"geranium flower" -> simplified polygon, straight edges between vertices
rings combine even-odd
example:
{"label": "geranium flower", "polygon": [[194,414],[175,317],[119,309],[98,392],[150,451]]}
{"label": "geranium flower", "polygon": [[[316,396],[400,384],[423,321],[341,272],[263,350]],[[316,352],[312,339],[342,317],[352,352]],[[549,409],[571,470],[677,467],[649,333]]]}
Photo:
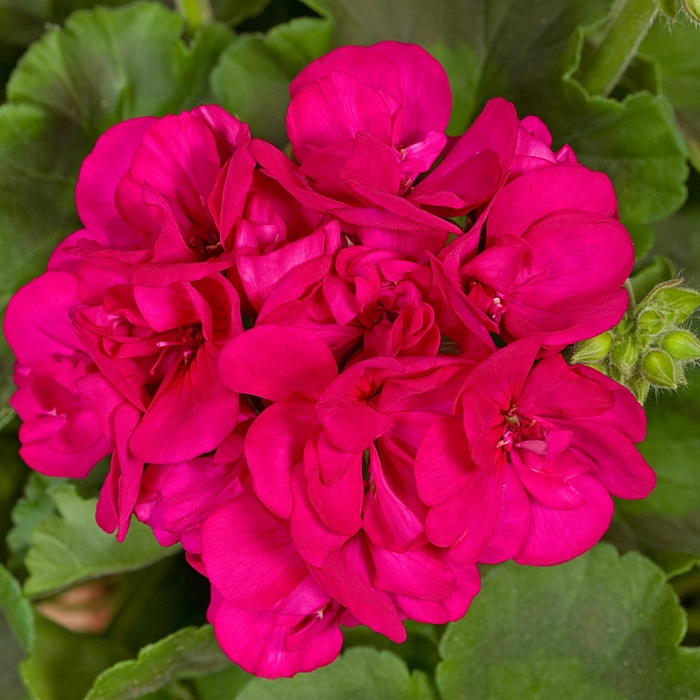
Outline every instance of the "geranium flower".
{"label": "geranium flower", "polygon": [[547,565],[565,562],[592,547],[606,531],[614,510],[610,494],[624,498],[645,498],[655,485],[654,473],[632,444],[644,439],[645,414],[630,392],[591,368],[567,366],[561,355],[549,356],[532,367],[541,345],[535,337],[510,344],[477,367],[469,376],[457,400],[457,417],[442,419],[430,428],[416,458],[416,478],[419,495],[430,508],[425,527],[430,541],[447,548],[457,561],[495,563],[512,558],[522,564]]}

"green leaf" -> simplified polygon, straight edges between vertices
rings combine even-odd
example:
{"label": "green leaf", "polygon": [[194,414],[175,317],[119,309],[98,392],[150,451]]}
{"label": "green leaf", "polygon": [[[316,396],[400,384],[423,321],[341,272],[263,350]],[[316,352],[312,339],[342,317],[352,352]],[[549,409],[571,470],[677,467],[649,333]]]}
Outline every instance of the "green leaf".
{"label": "green leaf", "polygon": [[25,691],[23,683],[18,671],[18,665],[28,651],[32,649],[34,638],[34,624],[33,615],[30,605],[22,596],[19,584],[9,573],[5,568],[0,565],[0,687],[3,691],[3,700],[19,700],[24,697]]}
{"label": "green leaf", "polygon": [[581,162],[595,170],[602,170],[610,177],[615,185],[622,221],[650,223],[666,218],[682,205],[687,195],[684,183],[688,173],[685,148],[682,137],[675,125],[670,107],[662,97],[643,92],[629,95],[621,103],[613,99],[589,95],[573,78],[567,77],[564,82],[568,104],[576,120],[567,128],[562,121],[549,122],[556,130],[558,139],[563,140],[571,145]]}
{"label": "green leaf", "polygon": [[332,664],[307,674],[297,674],[294,678],[273,680],[253,679],[243,690],[236,700],[306,700],[310,698],[332,698],[338,700],[435,700],[426,675],[418,671],[410,673],[403,662],[390,652],[368,648],[356,647],[347,651]]}
{"label": "green leaf", "polygon": [[663,572],[636,552],[621,557],[609,545],[600,545],[569,563],[554,567],[522,567],[510,562],[493,569],[484,579],[482,589],[463,620],[449,625],[439,648],[443,659],[438,667],[436,681],[444,700],[512,700],[516,698],[538,698],[542,700],[675,700],[700,695],[700,649],[677,648],[685,632],[685,616],[672,589],[666,584]]}
{"label": "green leaf", "polygon": [[0,565],[0,606],[7,622],[24,652],[30,652],[34,643],[34,620],[30,604],[22,595],[20,585],[2,565]]}
{"label": "green leaf", "polygon": [[230,32],[220,25],[210,25],[200,32],[190,48],[180,39],[184,30],[182,18],[159,4],[142,2],[112,11],[98,7],[94,10],[77,12],[66,21],[64,28],[47,32],[22,58],[7,87],[8,97],[13,102],[28,102],[43,106],[76,122],[92,142],[109,127],[122,120],[143,115],[161,115],[192,107],[206,94],[208,73],[231,38]]}
{"label": "green leaf", "polygon": [[173,680],[202,676],[229,668],[231,663],[218,646],[211,627],[206,625],[200,628],[187,627],[156,643],[142,649],[136,660],[124,661],[108,669],[97,678],[85,700],[131,700],[164,687]]}
{"label": "green leaf", "polygon": [[49,514],[32,532],[30,538],[31,544],[25,562],[30,575],[25,583],[24,591],[27,596],[43,596],[79,582],[104,576],[143,568],[178,551],[179,547],[162,548],[157,542],[148,526],[133,521],[124,543],[119,543],[114,536],[103,532],[95,522],[96,499],[83,500],[77,495],[75,486],[64,484],[51,494],[60,514]]}
{"label": "green leaf", "polygon": [[121,649],[107,640],[85,634],[77,634],[69,631],[40,615],[36,615],[36,637],[32,654],[20,664],[20,671],[25,684],[35,700],[81,700],[90,688],[95,677],[102,671],[127,656]]}
{"label": "green leaf", "polygon": [[218,66],[211,73],[211,86],[217,102],[242,120],[250,123],[252,133],[282,147],[286,142],[285,114],[289,101],[289,84],[299,71],[314,59],[330,50],[332,25],[328,20],[303,17],[275,27],[265,34],[246,34],[238,36],[223,54]]}
{"label": "green leaf", "polygon": [[453,97],[452,111],[446,133],[452,136],[457,136],[463,133],[473,120],[475,113],[478,83],[481,71],[480,63],[476,54],[468,44],[463,41],[458,41],[452,47],[442,40],[432,44],[429,48],[430,53],[440,61],[448,75]]}
{"label": "green leaf", "polygon": [[234,700],[253,677],[233,663],[229,668],[219,672],[191,680],[191,685],[195,688],[199,700]]}
{"label": "green leaf", "polygon": [[30,546],[31,533],[47,516],[57,511],[56,505],[51,497],[51,493],[62,485],[65,480],[45,476],[35,472],[31,472],[25,486],[23,497],[18,500],[12,511],[12,520],[14,524],[7,537],[7,542],[12,555],[11,563],[13,568],[21,566]]}
{"label": "green leaf", "polygon": [[657,61],[661,75],[664,94],[673,105],[678,124],[686,138],[691,161],[700,172],[700,53],[697,48],[700,43],[700,27],[685,21],[677,21],[670,24],[665,22],[656,22],[647,35],[640,48],[640,52]]}
{"label": "green leaf", "polygon": [[214,15],[218,20],[225,22],[231,26],[235,26],[239,24],[247,18],[256,16],[262,12],[266,6],[270,4],[271,0],[211,0],[211,4]]}
{"label": "green leaf", "polygon": [[657,486],[647,499],[639,501],[618,501],[616,505],[616,517],[607,538],[623,551],[638,549],[653,559],[671,576],[690,569],[693,564],[700,561],[700,474],[696,458],[700,451],[700,371],[696,371],[689,377],[690,385],[677,394],[661,393],[656,401],[649,400],[645,407],[647,414],[647,436],[639,449],[657,474]]}
{"label": "green leaf", "polygon": [[654,251],[665,255],[672,259],[676,264],[680,274],[684,277],[687,283],[694,286],[700,286],[700,204],[688,204],[680,211],[669,218],[655,225],[656,234],[655,239]]}
{"label": "green leaf", "polygon": [[442,628],[435,625],[418,623],[407,619],[404,623],[407,633],[407,639],[401,644],[394,643],[383,635],[374,632],[363,624],[343,629],[344,643],[344,649],[360,646],[372,647],[381,651],[387,650],[400,657],[407,665],[410,670],[418,669],[432,675],[439,660],[437,649]]}

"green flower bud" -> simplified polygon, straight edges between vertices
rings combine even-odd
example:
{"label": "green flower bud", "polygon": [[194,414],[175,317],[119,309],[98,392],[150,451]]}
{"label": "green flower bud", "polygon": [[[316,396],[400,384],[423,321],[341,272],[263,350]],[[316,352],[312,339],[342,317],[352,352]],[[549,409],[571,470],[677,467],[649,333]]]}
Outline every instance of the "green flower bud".
{"label": "green flower bud", "polygon": [[650,335],[654,335],[662,331],[666,325],[663,316],[656,311],[650,310],[645,310],[638,316],[638,328],[643,332]]}
{"label": "green flower bud", "polygon": [[632,372],[637,362],[638,356],[638,351],[632,339],[628,337],[616,342],[613,346],[611,352],[611,360],[620,370],[623,376],[629,376]]}
{"label": "green flower bud", "polygon": [[677,14],[680,9],[680,0],[655,0],[660,12],[666,16],[671,19],[675,19]]}
{"label": "green flower bud", "polygon": [[644,404],[650,388],[650,383],[645,378],[637,376],[631,379],[629,383],[629,388],[632,392],[640,404]]}
{"label": "green flower bud", "polygon": [[690,332],[683,330],[676,330],[666,335],[663,339],[661,344],[663,349],[675,360],[686,361],[690,361],[700,359],[700,341]]}
{"label": "green flower bud", "polygon": [[700,292],[692,289],[682,288],[678,286],[683,280],[678,279],[658,285],[645,299],[642,305],[644,310],[651,309],[656,311],[672,324],[681,323],[687,319],[700,304]]}
{"label": "green flower bud", "polygon": [[595,337],[581,342],[576,346],[575,351],[572,357],[572,363],[590,364],[602,360],[607,355],[610,350],[612,342],[612,334],[607,331]]}
{"label": "green flower bud", "polygon": [[696,23],[700,22],[700,0],[683,0],[684,7],[687,14],[692,21]]}
{"label": "green flower bud", "polygon": [[653,350],[647,353],[643,360],[642,366],[644,377],[653,385],[665,388],[677,388],[677,383],[675,378],[674,363],[670,356],[665,352],[658,350]]}

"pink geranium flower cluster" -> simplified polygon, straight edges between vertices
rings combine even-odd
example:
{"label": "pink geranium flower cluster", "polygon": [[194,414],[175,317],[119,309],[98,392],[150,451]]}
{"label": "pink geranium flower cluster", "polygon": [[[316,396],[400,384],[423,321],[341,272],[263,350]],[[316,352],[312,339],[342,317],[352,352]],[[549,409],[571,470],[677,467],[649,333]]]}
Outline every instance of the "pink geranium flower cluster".
{"label": "pink geranium flower cluster", "polygon": [[343,644],[339,626],[362,623],[400,643],[405,638],[404,619],[441,624],[462,617],[480,588],[476,563],[557,564],[579,555],[601,538],[613,514],[612,496],[641,499],[654,487],[654,474],[633,446],[645,436],[644,412],[627,390],[591,368],[567,365],[560,352],[566,345],[597,335],[619,322],[627,306],[624,283],[634,263],[630,237],[618,220],[615,194],[608,178],[579,164],[568,146],[553,153],[549,132],[535,116],[519,120],[511,103],[494,98],[461,138],[444,136],[452,105],[448,80],[440,64],[418,46],[387,42],[368,47],[343,47],[313,62],[292,82],[287,124],[294,159],[250,134],[247,126],[214,105],[175,116],[131,119],[105,132],[82,167],[75,196],[84,227],[57,247],[46,273],[19,291],[8,305],[4,331],[17,357],[13,406],[22,419],[22,456],[31,467],[47,475],[82,477],[104,456],[113,455],[96,514],[101,527],[123,539],[134,512],[165,546],[181,541],[191,564],[212,582],[211,621],[224,652],[248,671],[268,677],[287,676],[332,662]]}

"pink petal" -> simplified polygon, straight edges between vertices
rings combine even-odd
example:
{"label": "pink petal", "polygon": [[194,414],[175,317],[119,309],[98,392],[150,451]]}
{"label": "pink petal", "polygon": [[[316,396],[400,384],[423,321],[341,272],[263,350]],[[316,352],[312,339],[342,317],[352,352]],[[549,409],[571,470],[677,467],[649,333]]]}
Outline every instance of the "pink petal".
{"label": "pink petal", "polygon": [[300,553],[309,566],[322,567],[330,553],[341,548],[348,538],[331,530],[322,522],[318,513],[309,500],[308,483],[304,473],[304,465],[300,463],[294,469],[292,475],[292,483],[293,503],[290,524],[290,530],[292,538]]}
{"label": "pink petal", "polygon": [[524,415],[545,416],[552,418],[578,418],[599,416],[613,406],[613,395],[599,384],[583,378],[571,369],[561,355],[553,355],[536,364],[527,378],[525,385],[518,401],[518,405]]}
{"label": "pink petal", "polygon": [[305,644],[291,651],[286,649],[289,638],[294,635],[295,627],[276,623],[277,615],[271,611],[249,612],[230,605],[213,586],[212,596],[207,615],[208,621],[213,625],[216,637],[223,651],[246,671],[260,677],[269,678],[290,677],[299,672],[310,672],[335,660],[342,646],[343,638],[336,621],[332,623],[324,622],[322,616],[317,618],[311,636],[307,636]]}
{"label": "pink petal", "polygon": [[393,597],[398,610],[409,619],[428,624],[443,624],[460,619],[466,614],[473,598],[478,594],[480,587],[480,581],[478,569],[472,564],[451,564],[452,568],[456,575],[456,582],[450,596],[442,601],[433,601],[396,594]]}
{"label": "pink petal", "polygon": [[590,212],[610,217],[617,211],[617,203],[612,183],[604,173],[592,171],[580,165],[558,165],[539,169],[521,176],[506,186],[496,197],[488,219],[488,238],[509,234],[518,236],[522,235],[535,223],[556,211],[571,210]]}
{"label": "pink petal", "polygon": [[479,562],[487,564],[496,564],[513,558],[520,550],[529,531],[531,518],[530,501],[513,466],[506,463],[504,470],[503,488],[498,519],[491,541],[479,557]]}
{"label": "pink petal", "polygon": [[141,242],[142,238],[122,220],[115,203],[115,192],[120,181],[131,165],[134,154],[145,134],[158,120],[153,117],[139,117],[122,122],[110,128],[99,138],[94,148],[82,164],[76,188],[76,204],[79,215],[86,228],[99,232],[103,232],[107,239],[120,247],[125,247]]}
{"label": "pink petal", "polygon": [[452,594],[457,578],[451,566],[430,547],[426,546],[414,551],[398,553],[370,545],[370,549],[375,567],[374,585],[380,589],[424,600],[435,601],[445,600]]}
{"label": "pink petal", "polygon": [[350,611],[359,621],[392,640],[399,643],[405,640],[406,632],[388,594],[375,588],[371,582],[371,556],[362,535],[358,534],[350,540],[339,550],[328,555],[323,566],[319,568],[310,565],[310,571],[321,586]]}
{"label": "pink petal", "polygon": [[246,436],[245,450],[255,493],[268,508],[281,517],[289,519],[292,508],[291,475],[293,466],[302,461],[305,445],[313,430],[321,426],[313,403],[289,400],[276,403],[264,410],[254,421]]}
{"label": "pink petal", "polygon": [[212,583],[232,605],[251,611],[268,609],[287,596],[298,586],[308,573],[307,569],[288,533],[277,520],[267,513],[250,492],[246,492],[218,508],[202,525],[202,556],[207,573]]}
{"label": "pink petal", "polygon": [[158,463],[183,462],[215,449],[233,429],[238,421],[238,395],[225,387],[218,376],[216,360],[204,346],[196,354],[189,366],[181,364],[170,380],[165,379],[130,441],[131,450],[145,461]]}
{"label": "pink petal", "polygon": [[287,130],[297,161],[302,162],[314,152],[326,146],[353,138],[358,131],[366,131],[386,144],[391,142],[392,113],[381,93],[364,85],[349,74],[334,71],[303,87],[292,97],[287,114]]}
{"label": "pink petal", "polygon": [[434,423],[428,430],[416,456],[415,477],[419,495],[422,501],[430,506],[440,505],[470,483],[470,472],[474,467],[469,455],[469,445],[461,421],[455,418],[443,418]]}
{"label": "pink petal", "polygon": [[370,449],[370,470],[371,478],[370,487],[364,499],[363,518],[364,530],[375,545],[395,551],[406,550],[418,537],[423,531],[423,526],[416,514],[403,502],[391,488],[386,479],[376,448],[371,444]]}
{"label": "pink petal", "polygon": [[[221,351],[219,359],[219,369],[222,378],[230,388],[241,393],[246,393],[272,400],[281,400],[294,397],[315,401],[337,375],[337,366],[329,347],[310,330],[268,324],[256,327],[230,340]],[[263,375],[260,371],[260,367],[266,367]]]}
{"label": "pink petal", "polygon": [[403,106],[401,131],[397,138],[405,146],[423,140],[430,131],[444,132],[449,120],[452,106],[451,88],[445,70],[439,62],[418,45],[391,41],[385,41],[374,45],[370,48],[381,53],[391,60],[398,70],[401,95],[400,100]]}
{"label": "pink petal", "polygon": [[379,51],[379,56],[375,47],[345,46],[336,49],[316,59],[302,70],[291,83],[289,90],[292,98],[303,88],[334,71],[340,71],[356,78],[360,83],[391,95],[398,100],[401,94],[399,88],[401,77],[397,69],[397,65],[391,59],[390,51]]}
{"label": "pink petal", "polygon": [[562,563],[582,554],[598,542],[607,529],[613,513],[613,502],[606,490],[599,482],[585,473],[572,478],[571,483],[585,499],[585,505],[570,510],[556,510],[543,505],[536,500],[531,503],[532,518],[530,530],[521,550],[515,558],[519,564],[542,566]]}
{"label": "pink petal", "polygon": [[46,272],[20,289],[9,301],[5,315],[3,330],[7,341],[16,356],[19,363],[29,366],[58,357],[74,357],[77,353],[82,355],[84,350],[72,327],[69,316],[69,310],[79,303],[77,295],[77,278],[72,272]]}
{"label": "pink petal", "polygon": [[362,525],[361,516],[363,496],[362,455],[356,454],[341,477],[331,484],[324,483],[321,479],[318,460],[321,456],[313,442],[308,442],[304,457],[304,465],[309,499],[322,521],[331,531],[349,538],[357,532]]}

